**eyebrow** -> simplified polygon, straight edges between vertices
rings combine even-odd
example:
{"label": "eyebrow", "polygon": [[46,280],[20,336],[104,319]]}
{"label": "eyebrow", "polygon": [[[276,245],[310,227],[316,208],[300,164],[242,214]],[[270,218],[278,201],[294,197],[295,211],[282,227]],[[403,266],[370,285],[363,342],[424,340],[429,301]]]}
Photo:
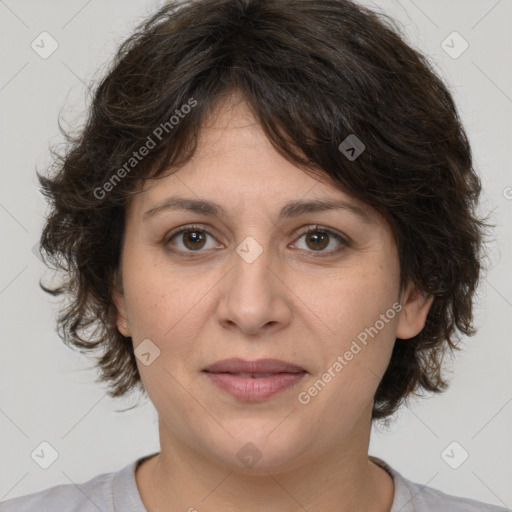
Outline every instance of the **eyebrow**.
{"label": "eyebrow", "polygon": [[[368,213],[362,208],[354,204],[341,200],[298,200],[285,203],[278,215],[278,221],[300,216],[307,213],[312,213],[333,210],[346,210],[354,214],[366,223],[371,224],[373,221]],[[191,199],[171,196],[158,203],[148,210],[143,215],[143,219],[146,220],[153,217],[159,213],[170,210],[184,210],[204,215],[209,215],[216,216],[223,219],[230,219],[231,217],[227,211],[222,206],[211,201]]]}

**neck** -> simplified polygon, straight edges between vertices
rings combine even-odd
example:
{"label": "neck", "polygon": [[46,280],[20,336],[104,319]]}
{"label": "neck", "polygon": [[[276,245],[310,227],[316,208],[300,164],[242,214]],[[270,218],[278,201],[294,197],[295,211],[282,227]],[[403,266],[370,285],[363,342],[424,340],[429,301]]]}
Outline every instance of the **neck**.
{"label": "neck", "polygon": [[356,432],[366,432],[350,439],[349,443],[340,442],[336,449],[330,448],[323,453],[310,454],[294,464],[268,469],[240,469],[209,458],[175,437],[159,421],[161,452],[140,465],[136,473],[136,480],[143,501],[149,512],[188,510],[242,510],[249,512],[268,510],[283,512],[294,512],[301,510],[329,512],[352,511],[390,512],[394,491],[393,481],[386,471],[367,459],[370,428],[357,430],[361,425],[354,425]]}

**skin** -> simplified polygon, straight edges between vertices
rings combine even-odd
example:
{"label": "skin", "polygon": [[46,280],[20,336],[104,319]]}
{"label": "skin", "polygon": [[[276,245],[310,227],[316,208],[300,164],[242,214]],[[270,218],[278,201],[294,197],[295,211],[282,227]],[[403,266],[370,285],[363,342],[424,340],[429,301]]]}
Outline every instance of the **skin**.
{"label": "skin", "polygon": [[[148,512],[195,510],[294,511],[390,511],[395,486],[388,473],[368,460],[373,396],[389,362],[396,337],[410,339],[422,330],[431,302],[410,285],[400,294],[398,253],[390,226],[376,211],[335,187],[329,180],[319,181],[280,156],[267,139],[241,98],[234,96],[223,102],[201,131],[197,151],[187,164],[163,178],[145,182],[144,189],[128,204],[119,285],[113,296],[118,312],[117,324],[121,334],[132,337],[134,348],[149,337],[161,353],[148,367],[136,360],[145,389],[158,413],[161,453],[138,466],[135,481]],[[201,370],[209,364],[231,356],[245,359],[276,358],[301,366],[308,372],[299,384],[260,402],[242,402],[215,387]],[[398,300],[403,307],[307,405],[299,402],[298,395],[309,388],[346,352],[359,333],[372,326]],[[166,210],[144,221],[144,213],[170,195],[214,201],[225,208],[231,217],[225,218],[181,210]],[[347,209],[316,212],[278,221],[277,214],[286,201],[334,198],[363,209],[367,220]],[[324,244],[309,239],[300,230],[318,224],[350,240],[347,246],[330,235]],[[246,262],[235,250],[248,235],[255,239],[263,251],[252,263]],[[253,443],[262,457],[253,467],[246,467],[236,454],[248,442]],[[185,233],[169,238],[170,234],[191,223],[210,231],[202,245]]]}

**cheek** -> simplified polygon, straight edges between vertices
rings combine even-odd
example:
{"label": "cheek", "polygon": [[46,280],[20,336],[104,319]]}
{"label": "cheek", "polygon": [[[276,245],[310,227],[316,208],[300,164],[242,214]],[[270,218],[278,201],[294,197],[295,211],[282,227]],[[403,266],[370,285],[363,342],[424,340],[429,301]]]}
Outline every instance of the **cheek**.
{"label": "cheek", "polygon": [[189,278],[160,264],[147,264],[148,259],[139,257],[140,265],[135,258],[127,263],[125,271],[125,287],[126,301],[134,350],[144,340],[148,339],[158,347],[159,356],[151,366],[145,366],[138,360],[139,371],[146,388],[163,385],[172,387],[172,380],[165,369],[182,382],[187,371],[195,371],[191,366],[197,359],[195,352],[202,348],[192,341],[200,339],[204,324],[211,315],[211,311],[207,311],[208,303],[206,298],[214,283],[205,276]]}
{"label": "cheek", "polygon": [[153,339],[160,345],[165,339],[187,314],[193,305],[198,302],[201,291],[199,282],[187,285],[176,271],[171,272],[161,261],[156,261],[154,247],[147,250],[142,245],[131,248],[130,257],[125,260],[123,270],[126,303],[132,331],[132,336],[136,341],[148,338]]}
{"label": "cheek", "polygon": [[[315,400],[326,405],[331,401],[337,402],[340,407],[359,407],[365,402],[371,400],[382,376],[387,368],[396,336],[397,311],[400,307],[397,302],[398,294],[398,278],[397,267],[392,259],[390,264],[371,265],[340,274],[338,279],[330,281],[325,293],[316,295],[314,310],[328,328],[328,335],[322,338],[321,346],[316,349],[321,354],[322,368],[317,388],[322,391]],[[323,383],[328,390],[323,391]]]}
{"label": "cheek", "polygon": [[134,277],[125,288],[128,299],[128,313],[131,321],[132,335],[133,339],[149,338],[157,340],[161,339],[164,332],[172,327],[172,323],[171,312],[175,307],[179,308],[180,302],[175,300],[176,295],[176,291],[161,281],[155,279],[151,271],[133,275]]}
{"label": "cheek", "polygon": [[198,324],[190,321],[198,315],[199,307],[197,295],[198,291],[194,286],[184,287],[181,281],[164,276],[161,267],[137,268],[131,267],[131,274],[125,273],[125,291],[133,345],[136,352],[139,345],[149,339],[154,345],[149,345],[153,354],[158,354],[149,365],[145,365],[141,359],[137,358],[137,366],[146,391],[158,410],[165,410],[166,399],[174,404],[182,400],[183,391],[179,383],[185,381],[184,376],[187,371],[187,363],[190,359],[189,354],[192,347],[187,341],[195,336],[193,329],[199,329]]}
{"label": "cheek", "polygon": [[[382,266],[374,267],[368,265],[363,267],[349,271],[343,272],[329,280],[324,287],[313,295],[311,286],[303,292],[308,299],[308,304],[312,310],[327,328],[328,337],[338,348],[367,328],[373,326],[386,311],[393,306],[398,297],[398,289],[396,269]],[[391,321],[395,315],[392,310],[384,327],[380,326],[382,331],[389,331],[394,322]]]}

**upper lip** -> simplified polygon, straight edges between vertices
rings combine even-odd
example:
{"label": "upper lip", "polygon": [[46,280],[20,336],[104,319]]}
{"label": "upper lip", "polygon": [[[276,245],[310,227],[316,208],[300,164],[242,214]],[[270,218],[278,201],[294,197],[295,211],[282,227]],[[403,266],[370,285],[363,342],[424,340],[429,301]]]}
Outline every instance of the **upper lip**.
{"label": "upper lip", "polygon": [[306,372],[305,370],[299,366],[281,360],[273,359],[261,359],[253,361],[249,361],[238,358],[231,358],[218,361],[206,367],[203,371],[215,373],[294,373]]}

